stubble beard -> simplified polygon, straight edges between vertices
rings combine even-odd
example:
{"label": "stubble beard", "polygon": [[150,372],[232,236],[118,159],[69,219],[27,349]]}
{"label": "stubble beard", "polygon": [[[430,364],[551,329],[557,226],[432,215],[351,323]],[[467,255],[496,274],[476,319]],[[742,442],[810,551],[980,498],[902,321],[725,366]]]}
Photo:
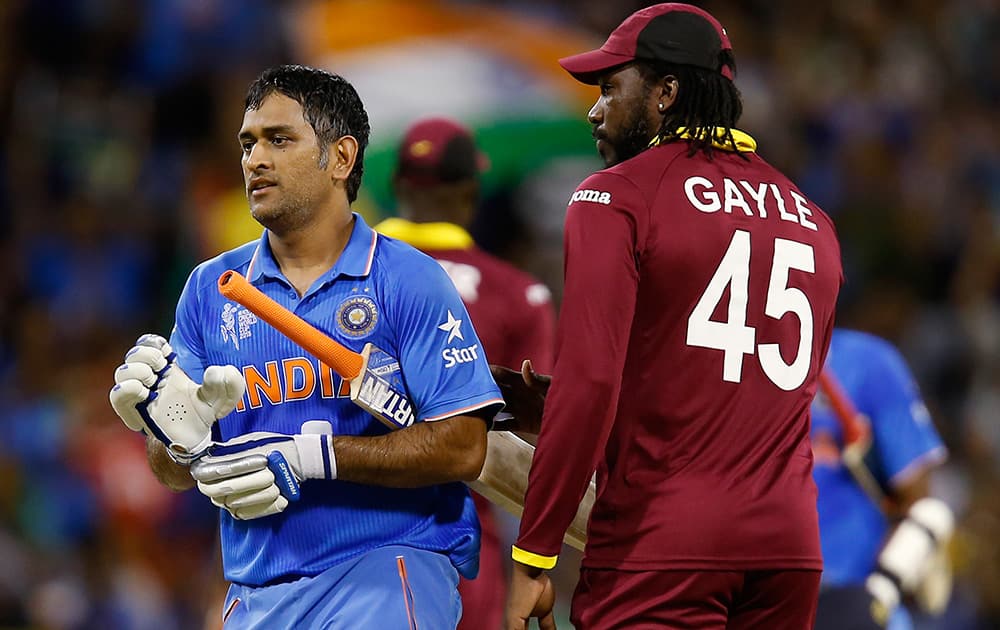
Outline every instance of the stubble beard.
{"label": "stubble beard", "polygon": [[255,220],[268,230],[280,236],[302,229],[309,223],[312,214],[309,209],[312,205],[311,199],[307,196],[298,196],[293,198],[283,197],[273,207],[269,206],[251,205],[251,214]]}
{"label": "stubble beard", "polygon": [[635,157],[649,147],[652,136],[648,122],[641,109],[635,108],[631,117],[628,121],[619,140],[605,139],[613,148],[612,154],[608,156],[603,156],[608,167]]}

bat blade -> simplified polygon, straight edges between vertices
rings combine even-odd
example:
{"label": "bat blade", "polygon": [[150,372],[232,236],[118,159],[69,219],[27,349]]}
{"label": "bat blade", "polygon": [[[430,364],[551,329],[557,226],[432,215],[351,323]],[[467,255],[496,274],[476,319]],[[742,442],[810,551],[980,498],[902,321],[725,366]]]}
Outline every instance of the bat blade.
{"label": "bat blade", "polygon": [[359,375],[350,381],[350,400],[392,429],[401,429],[412,425],[415,420],[414,412],[403,382],[400,364],[396,358],[369,342],[362,351],[362,366]]}
{"label": "bat blade", "polygon": [[[488,436],[488,444],[486,460],[482,472],[477,480],[468,484],[471,488],[502,509],[519,518],[523,511],[524,500],[528,482],[528,474],[534,452],[533,446],[512,433],[505,431],[489,431]],[[564,543],[582,552],[587,541],[587,526],[596,496],[596,485],[592,480],[564,537]]]}
{"label": "bat blade", "polygon": [[819,375],[819,387],[827,399],[841,427],[844,443],[844,447],[841,454],[844,465],[858,484],[875,504],[884,510],[891,501],[872,472],[872,441],[870,424],[865,415],[859,412],[831,370],[824,368]]}

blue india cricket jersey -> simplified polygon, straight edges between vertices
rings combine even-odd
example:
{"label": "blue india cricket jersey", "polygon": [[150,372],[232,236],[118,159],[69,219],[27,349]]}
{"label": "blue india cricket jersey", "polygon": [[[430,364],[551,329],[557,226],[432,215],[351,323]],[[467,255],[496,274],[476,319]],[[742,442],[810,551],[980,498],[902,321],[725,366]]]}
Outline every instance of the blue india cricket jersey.
{"label": "blue india cricket jersey", "polygon": [[[933,425],[913,378],[898,351],[882,339],[856,331],[834,329],[827,364],[857,409],[870,418],[875,466],[874,475],[884,488],[891,488],[906,481],[926,467],[942,462],[947,453]],[[891,526],[885,516],[854,480],[839,456],[843,444],[840,424],[821,393],[812,404],[812,439],[815,458],[814,477],[818,487],[818,508],[824,568],[823,582],[830,585],[862,584],[875,567],[877,555]]]}
{"label": "blue india cricket jersey", "polygon": [[[347,383],[300,347],[241,306],[220,296],[216,279],[226,270],[237,270],[264,293],[340,343],[358,352],[369,341],[399,359],[417,421],[434,421],[484,408],[498,411],[503,401],[490,373],[484,353],[458,293],[439,263],[408,245],[377,234],[358,215],[348,244],[334,267],[316,281],[301,299],[279,270],[266,236],[201,264],[191,273],[177,306],[176,321],[170,340],[182,368],[199,383],[207,365],[230,364],[242,369],[248,390],[234,412],[217,423],[214,439],[225,440],[253,431],[300,434],[303,421],[329,420],[335,435],[381,435],[391,430],[349,400]],[[302,497],[279,515],[241,522],[221,511],[221,542],[226,579],[252,586],[318,573],[349,558],[384,545],[403,545],[445,553],[462,575],[473,577],[478,569],[479,527],[470,493],[462,482],[414,489],[396,489],[338,481],[307,480],[302,486]]]}

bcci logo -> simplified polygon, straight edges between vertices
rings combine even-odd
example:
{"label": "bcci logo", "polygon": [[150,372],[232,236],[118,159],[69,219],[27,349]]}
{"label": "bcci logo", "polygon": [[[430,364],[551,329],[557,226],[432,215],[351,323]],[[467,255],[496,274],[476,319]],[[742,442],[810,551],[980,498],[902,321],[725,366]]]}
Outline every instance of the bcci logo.
{"label": "bcci logo", "polygon": [[356,296],[346,299],[339,307],[336,314],[336,321],[339,328],[343,333],[352,337],[361,337],[371,333],[378,320],[378,313],[375,302],[371,298],[364,296]]}
{"label": "bcci logo", "polygon": [[254,313],[228,302],[224,305],[221,317],[222,321],[221,330],[224,344],[232,341],[236,349],[240,350],[240,340],[249,338],[251,334],[251,325],[259,322],[257,317]]}

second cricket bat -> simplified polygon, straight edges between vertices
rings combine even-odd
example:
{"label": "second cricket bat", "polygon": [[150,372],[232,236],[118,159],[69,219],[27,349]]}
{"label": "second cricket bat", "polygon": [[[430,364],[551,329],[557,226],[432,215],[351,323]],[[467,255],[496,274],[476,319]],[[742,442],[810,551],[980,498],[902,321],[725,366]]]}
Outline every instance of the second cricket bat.
{"label": "second cricket bat", "polygon": [[856,482],[879,507],[885,509],[888,498],[873,473],[870,459],[872,455],[872,440],[870,423],[864,415],[859,412],[845,392],[831,370],[824,368],[819,375],[819,389],[826,397],[841,427],[844,446],[842,450],[842,460]]}
{"label": "second cricket bat", "polygon": [[[518,518],[522,515],[528,480],[528,473],[534,453],[534,446],[509,431],[490,431],[487,457],[482,472],[477,480],[467,485],[491,502]],[[593,479],[579,506],[574,519],[563,538],[565,543],[578,550],[583,550],[586,542],[586,527],[596,496],[596,486]]]}

